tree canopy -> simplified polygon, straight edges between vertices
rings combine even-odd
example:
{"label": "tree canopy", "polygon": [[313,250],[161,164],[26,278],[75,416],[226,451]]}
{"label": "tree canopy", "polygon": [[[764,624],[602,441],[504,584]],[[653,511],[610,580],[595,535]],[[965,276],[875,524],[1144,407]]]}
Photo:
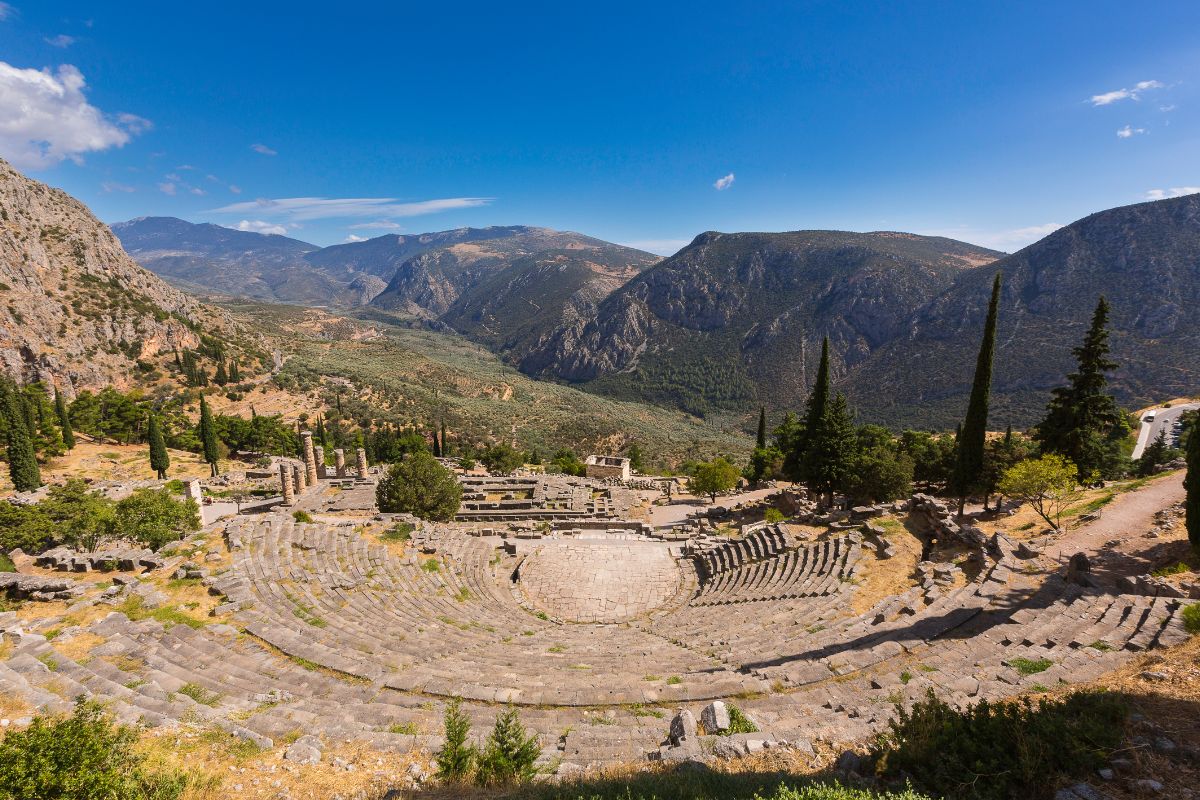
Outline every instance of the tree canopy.
{"label": "tree canopy", "polygon": [[1059,454],[1048,454],[1036,459],[1023,461],[1008,469],[999,481],[998,490],[1004,495],[1029,503],[1042,518],[1055,529],[1061,528],[1061,512],[1077,497],[1078,481],[1078,470],[1074,463]]}
{"label": "tree canopy", "polygon": [[737,484],[739,473],[737,469],[723,457],[717,457],[711,461],[698,464],[689,482],[689,489],[694,494],[701,495],[708,494],[714,503],[717,495],[732,490]]}
{"label": "tree canopy", "polygon": [[434,456],[427,452],[416,452],[391,465],[377,487],[377,501],[381,511],[387,513],[408,513],[423,519],[438,521],[450,521],[458,511],[461,503],[462,488],[453,472],[440,464]]}

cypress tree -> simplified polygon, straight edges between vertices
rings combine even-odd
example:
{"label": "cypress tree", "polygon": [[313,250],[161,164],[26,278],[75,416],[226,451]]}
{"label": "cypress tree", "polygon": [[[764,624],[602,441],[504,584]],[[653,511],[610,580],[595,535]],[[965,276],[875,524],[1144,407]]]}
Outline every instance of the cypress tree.
{"label": "cypress tree", "polygon": [[444,456],[449,456],[450,454],[449,448],[447,442],[446,426],[443,418],[440,422],[440,447]]}
{"label": "cypress tree", "polygon": [[831,500],[834,492],[844,487],[851,473],[854,459],[857,453],[857,438],[850,411],[844,396],[839,393],[830,402],[827,410],[817,427],[816,432],[809,436],[805,468],[810,488],[820,496],[828,494]]}
{"label": "cypress tree", "polygon": [[765,449],[766,445],[766,420],[765,407],[760,407],[760,415],[758,425],[756,440],[756,448],[761,449]]}
{"label": "cypress tree", "polygon": [[435,428],[432,433],[432,447],[433,455],[440,458],[442,455],[442,449],[438,434],[438,430]]}
{"label": "cypress tree", "polygon": [[205,398],[201,395],[200,406],[199,439],[201,438],[203,458],[210,465],[212,477],[218,475],[219,452],[214,420]]}
{"label": "cypress tree", "polygon": [[785,468],[795,480],[813,481],[814,474],[810,466],[813,458],[812,443],[822,435],[822,425],[830,407],[829,348],[828,337],[824,337],[822,345],[822,350],[816,377],[806,408],[804,428],[794,439],[794,453],[791,458],[785,459]]}
{"label": "cypress tree", "polygon": [[218,385],[223,386],[228,384],[229,380],[227,370],[224,361],[218,362],[214,377],[214,382]]}
{"label": "cypress tree", "polygon": [[6,383],[3,387],[3,411],[5,418],[7,431],[7,457],[10,475],[16,491],[23,492],[36,490],[42,483],[32,439],[29,432],[19,397]]}
{"label": "cypress tree", "polygon": [[157,415],[150,413],[148,421],[148,431],[147,436],[149,447],[150,465],[160,480],[166,478],[166,472],[170,465],[170,460]]}
{"label": "cypress tree", "polygon": [[1108,325],[1109,307],[1104,297],[1100,297],[1087,333],[1082,344],[1072,350],[1078,362],[1077,371],[1068,374],[1068,385],[1054,389],[1045,419],[1037,426],[1035,437],[1044,453],[1057,453],[1075,462],[1082,481],[1088,481],[1095,475],[1110,477],[1120,471],[1119,443],[1125,432],[1121,424],[1123,417],[1114,397],[1106,392],[1107,380],[1106,373],[1116,368],[1117,364],[1109,358]]}
{"label": "cypress tree", "polygon": [[966,497],[978,487],[983,472],[986,435],[998,313],[1001,285],[1001,276],[998,272],[994,280],[981,346],[978,354],[972,389],[966,414],[957,446],[955,468],[952,480],[953,487],[959,499],[959,516],[963,514]]}
{"label": "cypress tree", "polygon": [[75,438],[73,432],[73,427],[62,394],[55,389],[55,409],[61,430],[61,434],[64,445],[68,451],[73,449],[75,445]]}
{"label": "cypress tree", "polygon": [[1188,433],[1186,450],[1187,470],[1184,482],[1186,492],[1185,501],[1185,525],[1189,540],[1193,548],[1200,550],[1200,416],[1193,420]]}
{"label": "cypress tree", "polygon": [[230,362],[228,378],[231,383],[240,383],[240,370],[237,359],[233,357]]}
{"label": "cypress tree", "polygon": [[315,437],[322,447],[326,447],[328,444],[328,436],[324,422],[323,416],[319,416],[316,424]]}

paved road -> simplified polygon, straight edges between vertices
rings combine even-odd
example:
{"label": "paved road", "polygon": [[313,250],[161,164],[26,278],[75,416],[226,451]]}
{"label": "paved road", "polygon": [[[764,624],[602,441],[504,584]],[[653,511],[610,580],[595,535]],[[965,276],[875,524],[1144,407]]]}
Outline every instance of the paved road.
{"label": "paved road", "polygon": [[[1174,405],[1169,408],[1158,408],[1149,410],[1143,415],[1137,443],[1131,456],[1134,460],[1140,458],[1146,446],[1156,438],[1162,430],[1166,429],[1187,410],[1200,409],[1200,403],[1189,403],[1187,404]],[[1146,419],[1151,413],[1155,414],[1153,421],[1147,423]],[[1168,437],[1172,434],[1168,428]]]}

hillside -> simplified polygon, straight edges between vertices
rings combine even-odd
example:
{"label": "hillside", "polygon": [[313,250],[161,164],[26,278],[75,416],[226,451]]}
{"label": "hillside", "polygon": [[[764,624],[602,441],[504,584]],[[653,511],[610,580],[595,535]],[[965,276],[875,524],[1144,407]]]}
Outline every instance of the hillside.
{"label": "hillside", "polygon": [[[1031,424],[1039,418],[1049,394],[1073,365],[1071,350],[1081,340],[1100,293],[1110,301],[1113,356],[1120,365],[1111,378],[1118,399],[1127,407],[1139,407],[1153,400],[1194,393],[1200,382],[1200,196],[1192,195],[1102,211],[1082,219],[987,267],[963,273],[953,285],[914,314],[903,335],[883,347],[848,375],[843,385],[865,417],[899,425],[952,427],[963,412],[993,276],[997,269],[1005,274],[992,396],[994,426]],[[879,392],[879,386],[904,387],[904,392]]]}
{"label": "hillside", "polygon": [[96,389],[111,385],[123,388],[152,381],[155,369],[177,349],[196,348],[206,331],[225,341],[240,334],[226,315],[195,300],[131,261],[111,231],[81,203],[65,193],[24,176],[0,160],[0,343],[0,371],[19,381],[42,380],[59,386],[70,395],[82,388]]}
{"label": "hillside", "polygon": [[905,333],[911,315],[952,284],[961,273],[991,262],[1001,254],[950,239],[889,232],[866,233],[803,231],[786,233],[704,233],[672,257],[636,277],[602,303],[593,319],[567,327],[541,340],[520,366],[530,374],[584,383],[592,390],[678,406],[697,413],[762,404],[778,409],[798,406],[807,392],[823,336],[830,336],[839,375],[865,361],[880,347]]}

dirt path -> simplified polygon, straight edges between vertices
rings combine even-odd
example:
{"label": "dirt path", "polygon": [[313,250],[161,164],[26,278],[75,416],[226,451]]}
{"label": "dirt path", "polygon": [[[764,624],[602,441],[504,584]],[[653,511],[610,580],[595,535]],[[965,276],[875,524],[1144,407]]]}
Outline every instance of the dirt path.
{"label": "dirt path", "polygon": [[1162,564],[1179,537],[1148,539],[1146,535],[1154,525],[1154,514],[1184,499],[1181,472],[1175,472],[1156,478],[1143,488],[1119,496],[1103,508],[1101,518],[1068,531],[1045,550],[1044,555],[1064,565],[1073,553],[1083,552],[1103,566],[1099,571],[1110,576],[1143,574]]}
{"label": "dirt path", "polygon": [[678,496],[668,505],[652,507],[649,512],[649,522],[656,528],[665,527],[683,522],[691,514],[704,511],[717,506],[731,507],[739,503],[756,502],[778,492],[778,488],[756,490],[720,497],[717,503],[709,503],[707,497],[699,498],[690,495]]}

